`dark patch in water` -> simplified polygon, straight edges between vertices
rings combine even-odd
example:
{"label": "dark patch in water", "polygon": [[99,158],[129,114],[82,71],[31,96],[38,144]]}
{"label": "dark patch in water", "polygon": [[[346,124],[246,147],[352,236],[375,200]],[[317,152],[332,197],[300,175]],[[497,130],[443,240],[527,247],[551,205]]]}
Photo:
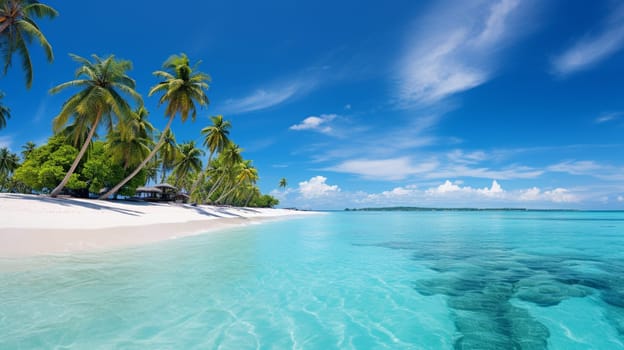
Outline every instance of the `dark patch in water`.
{"label": "dark patch in water", "polygon": [[547,349],[548,328],[532,317],[527,310],[511,304],[511,300],[515,298],[544,307],[554,306],[569,298],[583,298],[598,291],[602,301],[611,306],[606,313],[608,318],[620,335],[624,336],[624,261],[608,261],[579,252],[565,252],[555,256],[540,254],[521,253],[505,247],[469,242],[464,244],[443,242],[437,243],[425,242],[417,244],[413,242],[385,242],[374,245],[392,249],[413,250],[412,259],[439,273],[439,278],[416,280],[413,285],[415,290],[422,295],[429,296],[438,294],[448,296],[448,307],[453,310],[454,322],[460,334],[455,343],[455,349]]}

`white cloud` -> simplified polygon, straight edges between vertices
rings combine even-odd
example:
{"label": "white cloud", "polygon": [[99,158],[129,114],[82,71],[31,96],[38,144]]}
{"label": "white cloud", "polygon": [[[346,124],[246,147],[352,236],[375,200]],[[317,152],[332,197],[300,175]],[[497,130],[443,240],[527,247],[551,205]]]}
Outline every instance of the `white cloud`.
{"label": "white cloud", "polygon": [[518,198],[522,201],[545,201],[557,203],[566,203],[577,202],[580,200],[577,195],[572,194],[569,190],[562,188],[557,188],[552,190],[542,191],[538,187],[534,187],[529,189],[519,191],[519,196]]}
{"label": "white cloud", "polygon": [[298,131],[305,130],[316,131],[321,133],[328,134],[333,131],[332,126],[326,125],[338,116],[335,114],[323,114],[319,116],[310,116],[304,119],[300,124],[292,125],[289,129]]}
{"label": "white cloud", "polygon": [[451,207],[455,206],[468,207],[500,207],[513,206],[548,207],[555,204],[580,202],[581,197],[567,189],[559,188],[548,190],[542,190],[536,187],[509,191],[504,189],[498,181],[494,180],[489,187],[477,188],[469,186],[463,186],[461,181],[453,181],[447,180],[437,186],[431,187],[420,191],[417,186],[412,185],[401,187],[397,187],[392,190],[369,194],[360,197],[356,202],[361,205],[393,206],[397,205],[435,207]]}
{"label": "white cloud", "polygon": [[484,151],[465,152],[457,149],[447,153],[447,157],[450,161],[454,163],[467,164],[473,164],[478,163],[487,159],[488,157]]}
{"label": "white cloud", "polygon": [[595,122],[599,124],[605,123],[611,121],[618,119],[621,114],[622,113],[607,113],[609,114],[604,114],[595,119]]}
{"label": "white cloud", "polygon": [[[566,188],[542,189],[538,187],[508,190],[504,189],[498,181],[493,180],[489,186],[479,188],[465,185],[460,181],[445,180],[437,185],[428,184],[422,190],[415,184],[406,185],[375,193],[342,191],[337,185],[327,185],[327,178],[320,176],[315,176],[309,180],[299,183],[299,187],[285,190],[274,190],[270,194],[280,199],[282,206],[316,209],[338,209],[358,207],[375,207],[404,206],[427,207],[455,207],[486,208],[499,207],[548,208],[576,207],[585,205],[586,201],[595,201],[598,197],[594,196],[593,190],[576,188],[574,191]],[[617,201],[624,202],[624,196],[619,196]]]}
{"label": "white cloud", "polygon": [[578,176],[591,176],[602,180],[619,182],[624,181],[624,168],[621,166],[616,166],[607,164],[603,164],[593,161],[564,161],[547,167],[547,170],[551,172],[560,172]]}
{"label": "white cloud", "polygon": [[486,197],[503,197],[506,193],[495,179],[490,187],[478,188],[473,188],[469,186],[461,186],[448,180],[445,181],[445,182],[437,187],[428,189],[424,193],[429,196],[452,195],[460,194],[465,195],[476,195]]}
{"label": "white cloud", "polygon": [[617,201],[620,202],[624,202],[624,196],[620,195],[617,197]]}
{"label": "white cloud", "polygon": [[409,43],[410,47],[407,53],[400,62],[401,67],[399,81],[400,87],[399,96],[402,103],[408,106],[415,102],[434,102],[453,94],[474,88],[488,81],[493,74],[500,49],[511,41],[512,34],[518,30],[512,22],[522,5],[519,0],[489,0],[477,2],[447,2],[440,4],[424,18],[417,32],[422,33]]}
{"label": "white cloud", "polygon": [[553,67],[556,73],[563,75],[572,73],[589,68],[604,60],[624,47],[624,5],[619,5],[619,7],[615,8],[599,32],[585,35],[564,52],[556,57],[553,61]]}
{"label": "white cloud", "polygon": [[324,169],[330,171],[353,174],[377,180],[399,180],[411,175],[419,174],[434,170],[439,164],[434,161],[427,161],[417,164],[412,164],[412,160],[407,157],[399,157],[401,158],[381,159],[358,159],[345,161],[335,166]]}
{"label": "white cloud", "polygon": [[328,185],[326,182],[327,178],[323,176],[316,176],[307,181],[300,182],[298,190],[302,197],[306,199],[311,199],[320,197],[324,197],[337,192],[340,192],[340,188],[336,185]]}
{"label": "white cloud", "polygon": [[605,168],[593,161],[567,161],[563,162],[549,166],[546,170],[553,172],[561,172],[568,173],[574,175],[591,175]]}
{"label": "white cloud", "polygon": [[393,200],[395,201],[403,198],[407,198],[417,193],[417,186],[408,186],[404,187],[397,187],[389,191],[384,191],[378,194],[367,194],[365,201],[373,201],[381,199],[389,200]]}
{"label": "white cloud", "polygon": [[512,166],[499,170],[495,170],[484,167],[476,168],[461,164],[452,164],[446,167],[426,174],[425,176],[432,179],[454,177],[466,177],[490,179],[494,178],[502,180],[517,179],[532,179],[541,176],[545,171],[525,166]]}
{"label": "white cloud", "polygon": [[278,88],[273,90],[259,89],[247,96],[235,99],[229,99],[225,101],[224,105],[220,107],[220,112],[224,114],[239,114],[269,108],[284,102],[292,97],[297,93],[299,89],[297,85],[289,85],[287,86]]}

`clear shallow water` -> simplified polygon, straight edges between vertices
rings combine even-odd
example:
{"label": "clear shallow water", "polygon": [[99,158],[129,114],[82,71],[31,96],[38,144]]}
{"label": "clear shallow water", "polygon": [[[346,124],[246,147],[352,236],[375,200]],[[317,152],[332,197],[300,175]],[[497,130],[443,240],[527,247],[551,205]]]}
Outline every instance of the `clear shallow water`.
{"label": "clear shallow water", "polygon": [[340,213],[261,224],[125,250],[60,257],[45,257],[0,261],[0,349],[59,348],[288,349],[624,349],[624,212],[360,212]]}

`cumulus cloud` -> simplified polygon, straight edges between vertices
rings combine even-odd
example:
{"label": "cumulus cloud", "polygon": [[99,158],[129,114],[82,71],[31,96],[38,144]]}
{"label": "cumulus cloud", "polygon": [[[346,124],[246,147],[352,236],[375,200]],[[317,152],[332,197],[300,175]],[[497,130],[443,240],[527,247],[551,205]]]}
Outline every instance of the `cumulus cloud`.
{"label": "cumulus cloud", "polygon": [[401,61],[400,78],[400,100],[406,104],[417,102],[429,103],[437,101],[450,95],[474,88],[488,81],[493,76],[500,49],[511,41],[512,33],[517,32],[513,21],[523,4],[518,0],[482,1],[456,2],[439,4],[424,19],[418,34],[409,45],[409,49]]}
{"label": "cumulus cloud", "polygon": [[599,31],[587,34],[562,53],[555,57],[552,64],[555,72],[561,75],[569,74],[589,68],[606,59],[610,56],[619,51],[624,47],[624,5],[621,4],[612,10],[609,17],[602,26]]}
{"label": "cumulus cloud", "polygon": [[327,125],[338,116],[335,114],[323,114],[319,116],[310,116],[304,119],[301,123],[293,125],[288,129],[293,130],[300,131],[305,130],[316,131],[321,133],[328,134],[333,131],[332,127]]}
{"label": "cumulus cloud", "polygon": [[434,207],[438,206],[445,207],[461,206],[466,207],[495,207],[514,206],[545,207],[565,203],[577,203],[581,201],[581,197],[568,189],[560,188],[549,190],[542,190],[537,187],[527,189],[505,190],[498,181],[493,180],[490,186],[481,188],[464,185],[461,181],[446,180],[437,186],[429,187],[423,190],[414,185],[399,187],[378,193],[373,193],[362,196],[356,201],[359,205],[393,206],[397,205]]}
{"label": "cumulus cloud", "polygon": [[[499,207],[558,208],[581,204],[588,199],[596,198],[582,189],[571,190],[565,188],[543,189],[536,187],[507,190],[498,181],[493,180],[489,186],[479,187],[465,185],[460,181],[446,180],[436,185],[429,184],[421,187],[415,184],[395,187],[389,190],[373,193],[361,191],[354,192],[341,190],[337,185],[329,185],[326,178],[322,176],[315,176],[309,180],[300,182],[298,187],[285,190],[275,190],[270,193],[280,199],[281,205],[305,208],[328,209],[341,209],[347,207],[371,207],[405,206],[428,207],[469,207],[476,208]],[[624,196],[618,196],[618,202],[624,202]]]}
{"label": "cumulus cloud", "polygon": [[495,179],[492,183],[491,187],[478,188],[474,188],[467,186],[462,187],[455,183],[453,183],[449,180],[446,180],[444,183],[434,188],[427,189],[425,192],[426,195],[431,196],[435,196],[451,194],[461,194],[478,195],[488,197],[501,197],[506,193],[499,184]]}
{"label": "cumulus cloud", "polygon": [[538,187],[534,187],[529,189],[520,191],[519,195],[519,199],[523,201],[547,201],[557,203],[568,203],[575,202],[579,201],[579,198],[568,190],[563,188],[557,188],[552,190],[542,191]]}
{"label": "cumulus cloud", "polygon": [[474,200],[479,197],[484,198],[496,198],[513,202],[519,202],[534,201],[558,203],[565,203],[578,202],[579,198],[567,189],[561,188],[557,188],[550,190],[543,191],[536,187],[522,190],[510,191],[505,191],[496,180],[492,181],[491,187],[477,188],[473,188],[469,186],[461,186],[456,183],[452,183],[450,180],[446,180],[445,182],[437,187],[426,190],[425,194],[429,196],[445,196],[450,195],[459,198],[471,198]]}
{"label": "cumulus cloud", "polygon": [[434,161],[427,161],[415,164],[407,157],[398,157],[400,158],[382,159],[358,159],[345,161],[335,166],[324,169],[325,170],[343,173],[355,174],[364,177],[379,180],[399,180],[411,175],[419,174],[431,171],[437,167],[438,163]]}
{"label": "cumulus cloud", "polygon": [[366,201],[375,201],[381,199],[390,200],[395,201],[399,199],[409,198],[409,197],[418,193],[417,187],[413,185],[403,187],[397,187],[391,190],[382,192],[377,194],[367,194],[365,200]]}
{"label": "cumulus cloud", "polygon": [[299,183],[298,192],[306,199],[311,199],[320,197],[324,197],[337,192],[340,192],[340,188],[336,185],[328,185],[326,182],[327,178],[323,176],[314,176],[310,180],[301,182]]}

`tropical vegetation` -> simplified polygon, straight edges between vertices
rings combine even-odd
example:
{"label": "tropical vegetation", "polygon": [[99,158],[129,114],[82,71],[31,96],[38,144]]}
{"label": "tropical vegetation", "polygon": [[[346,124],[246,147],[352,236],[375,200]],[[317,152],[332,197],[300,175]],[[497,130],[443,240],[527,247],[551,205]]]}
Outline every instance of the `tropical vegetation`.
{"label": "tropical vegetation", "polygon": [[[76,55],[71,55],[74,60],[82,65],[77,70],[75,79],[52,88],[50,92],[54,94],[70,87],[83,88],[65,102],[58,116],[54,117],[53,126],[56,132],[61,131],[70,118],[74,118],[75,134],[74,140],[79,140],[80,131],[88,131],[86,138],[81,142],[82,146],[61,182],[51,191],[51,196],[56,197],[67,184],[90,144],[96,131],[100,125],[106,126],[110,133],[114,127],[116,118],[119,123],[129,123],[124,119],[132,119],[131,107],[124,95],[128,96],[138,103],[142,105],[142,97],[134,90],[136,83],[125,73],[132,68],[131,62],[126,60],[118,60],[112,55],[102,59],[96,55],[92,55],[93,61],[84,58]],[[121,140],[125,135],[120,135]]]}
{"label": "tropical vegetation", "polygon": [[[207,93],[210,76],[198,70],[199,62],[193,65],[185,53],[168,58],[154,75],[161,80],[149,90],[148,96],[159,96],[159,106],[163,105],[167,122],[163,130],[157,130],[151,123],[140,93],[136,91],[136,82],[127,74],[132,68],[131,61],[118,59],[113,55],[102,57],[93,54],[90,59],[75,55],[69,55],[79,64],[73,79],[51,88],[50,93],[55,94],[71,89],[76,90],[63,104],[52,123],[53,134],[40,146],[31,141],[23,145],[19,155],[6,147],[0,148],[0,192],[39,193],[54,196],[65,195],[103,199],[135,196],[137,188],[150,184],[163,183],[173,184],[181,194],[196,203],[204,203],[270,207],[279,203],[274,197],[262,194],[257,185],[259,175],[251,160],[244,159],[242,148],[230,139],[231,122],[220,115],[209,117],[211,123],[201,128],[198,137],[203,139],[200,146],[193,140],[178,144],[171,126],[174,119],[195,121],[199,110],[209,104]],[[59,14],[51,7],[35,0],[0,0],[0,44],[4,74],[11,66],[14,55],[20,58],[28,89],[33,83],[33,66],[28,47],[34,40],[42,46],[48,61],[53,62],[53,49],[35,21],[42,18],[54,18]],[[4,128],[11,115],[9,107],[2,103],[4,93],[0,92],[0,129]]]}

